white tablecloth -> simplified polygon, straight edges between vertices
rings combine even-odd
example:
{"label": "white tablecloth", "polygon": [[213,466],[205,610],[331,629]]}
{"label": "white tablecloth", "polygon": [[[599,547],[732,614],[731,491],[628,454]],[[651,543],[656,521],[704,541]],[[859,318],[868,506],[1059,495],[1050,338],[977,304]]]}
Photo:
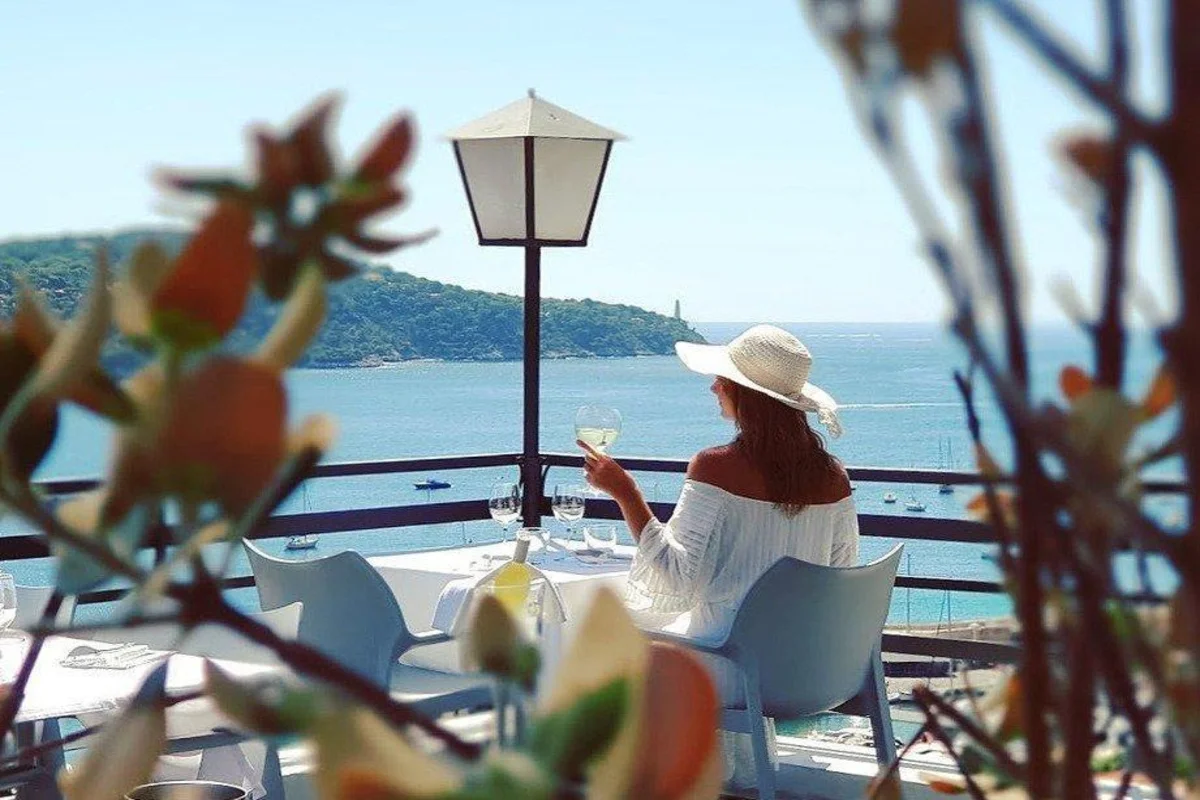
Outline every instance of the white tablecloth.
{"label": "white tablecloth", "polygon": [[[439,596],[449,582],[466,577],[480,577],[500,562],[486,563],[484,555],[511,556],[514,545],[510,542],[451,549],[372,557],[368,560],[380,573],[396,596],[410,630],[423,631],[431,628]],[[549,668],[569,638],[572,628],[589,606],[593,595],[600,587],[607,586],[620,593],[627,579],[633,547],[618,547],[623,558],[600,563],[588,563],[572,555],[554,550],[533,554],[530,559],[558,589],[569,617],[563,626],[548,624],[544,632],[543,657]],[[402,663],[447,672],[462,671],[459,643],[452,643],[415,648],[401,659]]]}
{"label": "white tablecloth", "polygon": [[[162,659],[123,669],[64,667],[61,662],[72,649],[81,645],[112,646],[108,644],[64,637],[51,637],[46,640],[30,679],[17,721],[26,722],[116,710],[134,696],[143,681]],[[163,653],[163,658],[169,658],[167,689],[172,695],[203,688],[203,659],[195,656]],[[0,683],[11,682],[28,649],[28,640],[11,636],[0,640]],[[236,677],[247,677],[281,671],[279,666],[217,660],[217,664]]]}

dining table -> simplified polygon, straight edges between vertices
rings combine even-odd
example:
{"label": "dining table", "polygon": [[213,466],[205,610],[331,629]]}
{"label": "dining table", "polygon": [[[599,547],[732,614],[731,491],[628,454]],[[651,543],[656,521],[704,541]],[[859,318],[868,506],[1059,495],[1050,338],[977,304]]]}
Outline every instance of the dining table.
{"label": "dining table", "polygon": [[[446,628],[446,620],[455,616],[445,614],[439,603],[462,602],[451,598],[447,586],[481,580],[513,555],[516,542],[508,541],[446,549],[419,551],[371,557],[367,560],[383,578],[396,597],[408,627],[414,631]],[[548,603],[541,629],[544,674],[552,674],[554,665],[565,649],[596,592],[605,586],[621,595],[627,582],[635,547],[618,544],[611,553],[603,554],[585,549],[581,543],[555,541],[530,554],[528,561],[547,581],[556,600],[561,601],[561,609],[553,609]],[[464,671],[460,637],[449,642],[412,649],[401,658],[401,663],[432,670],[454,673]]]}
{"label": "dining table", "polygon": [[[166,692],[173,697],[204,688],[204,657],[146,647],[64,636],[46,637],[25,689],[24,698],[14,722],[18,747],[55,740],[63,720],[78,718],[93,723],[112,717],[128,705],[152,671],[167,662]],[[206,734],[222,727],[223,720],[207,699],[199,698],[175,706],[169,716],[168,737],[198,738],[195,730],[172,730],[171,719],[184,722],[184,728],[194,728],[198,721]],[[11,684],[33,641],[26,635],[11,632],[0,638],[0,684]],[[210,659],[233,677],[248,679],[282,674],[284,670],[279,664]],[[64,763],[63,748],[48,748],[32,763],[52,777]],[[38,797],[58,797],[58,790],[51,779],[39,791]]]}

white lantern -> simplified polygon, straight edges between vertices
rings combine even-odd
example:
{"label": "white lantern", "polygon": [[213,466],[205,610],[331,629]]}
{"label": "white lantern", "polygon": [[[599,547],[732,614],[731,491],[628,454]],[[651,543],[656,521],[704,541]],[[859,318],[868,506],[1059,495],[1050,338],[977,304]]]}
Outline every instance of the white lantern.
{"label": "white lantern", "polygon": [[531,89],[529,95],[450,133],[480,245],[539,246],[586,246],[612,143],[625,137],[537,97]]}

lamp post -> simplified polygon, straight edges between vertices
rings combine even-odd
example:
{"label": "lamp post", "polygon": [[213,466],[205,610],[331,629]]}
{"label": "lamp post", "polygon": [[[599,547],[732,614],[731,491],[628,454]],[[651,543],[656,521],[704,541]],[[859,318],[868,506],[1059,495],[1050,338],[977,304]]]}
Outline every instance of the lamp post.
{"label": "lamp post", "polygon": [[539,454],[540,254],[542,247],[586,246],[612,143],[625,137],[541,99],[531,89],[527,96],[449,133],[480,245],[524,247],[525,257],[523,368],[524,411],[521,471],[524,494],[521,517],[526,526],[540,524],[543,489]]}

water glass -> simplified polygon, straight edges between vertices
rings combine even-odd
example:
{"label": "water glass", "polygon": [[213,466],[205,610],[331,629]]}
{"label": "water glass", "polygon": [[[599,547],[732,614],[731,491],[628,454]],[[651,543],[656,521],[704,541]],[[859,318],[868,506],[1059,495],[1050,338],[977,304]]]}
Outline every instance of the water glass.
{"label": "water glass", "polygon": [[596,526],[585,526],[583,530],[584,543],[588,549],[596,552],[603,557],[610,555],[615,549],[617,538],[617,529],[615,525],[600,525]]}
{"label": "water glass", "polygon": [[11,574],[0,572],[0,634],[6,631],[15,620],[17,611],[17,603],[15,582]]}

